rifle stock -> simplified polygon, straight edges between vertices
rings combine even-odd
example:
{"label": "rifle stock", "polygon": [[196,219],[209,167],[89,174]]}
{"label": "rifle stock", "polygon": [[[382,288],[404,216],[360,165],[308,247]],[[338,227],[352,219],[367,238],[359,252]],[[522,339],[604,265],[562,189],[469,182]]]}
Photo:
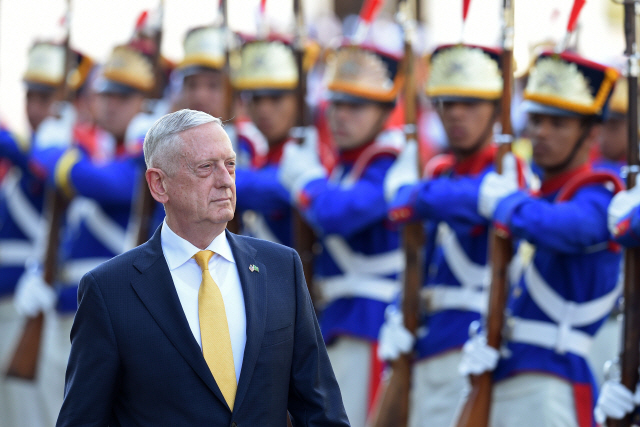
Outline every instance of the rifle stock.
{"label": "rifle stock", "polygon": [[[304,140],[304,134],[303,130],[309,123],[309,113],[306,103],[306,72],[304,68],[304,39],[303,35],[304,27],[304,17],[303,17],[301,0],[294,0],[293,4],[294,14],[296,21],[296,28],[295,55],[299,78],[296,96],[297,94],[298,111],[297,126],[299,131],[296,137],[300,145]],[[317,301],[313,284],[313,271],[314,245],[316,241],[316,237],[314,231],[304,219],[297,209],[293,209],[292,218],[293,244],[301,259],[303,265],[303,269],[309,292],[313,301]]]}
{"label": "rifle stock", "polygon": [[[42,331],[44,324],[44,316],[41,312],[35,317],[28,318],[24,327],[23,332],[6,371],[6,376],[31,381],[35,379],[40,351],[42,335]],[[68,202],[67,198],[56,189],[49,189],[47,193],[47,205],[50,215],[48,223],[48,237],[43,269],[44,281],[50,285],[53,285],[56,273],[59,238],[62,221]]]}
{"label": "rifle stock", "polygon": [[[491,271],[491,279],[488,310],[486,320],[487,344],[496,349],[500,349],[504,318],[504,310],[506,305],[508,293],[508,266],[513,255],[512,240],[507,234],[492,227],[490,234],[489,248]],[[498,173],[502,173],[502,159],[511,149],[510,139],[512,134],[511,113],[511,98],[513,82],[513,3],[509,0],[504,0],[504,18],[503,51],[501,57],[501,61],[503,81],[503,91],[500,104],[501,108],[501,122],[503,139],[500,143],[495,160],[495,168]],[[457,420],[456,427],[487,427],[489,423],[491,407],[493,385],[491,372],[486,372],[478,376],[472,375],[470,379],[472,387]]]}
{"label": "rifle stock", "polygon": [[[137,199],[135,203],[135,213],[137,220],[135,232],[135,243],[137,247],[149,239],[151,232],[150,228],[154,209],[156,204],[151,194],[147,184],[144,171],[139,180],[137,195]],[[154,86],[148,95],[154,99],[162,99],[163,95],[165,77],[162,65],[161,44],[162,46],[162,20],[164,16],[164,0],[160,0],[159,11],[161,18],[160,27],[154,36],[155,50],[153,54],[154,80]]]}
{"label": "rifle stock", "polygon": [[[414,335],[418,326],[420,309],[419,304],[420,298],[419,294],[423,275],[423,250],[425,238],[425,231],[421,222],[415,222],[406,225],[402,231],[402,239],[405,258],[405,267],[403,289],[402,310],[405,328]],[[412,367],[413,363],[413,354],[402,354],[398,359],[391,362],[391,375],[381,395],[375,416],[374,427],[403,427],[408,425]],[[408,142],[413,141],[418,144],[417,127],[417,93],[414,73],[415,61],[413,50],[413,44],[415,33],[413,17],[419,15],[416,2],[405,1],[401,6],[400,14],[404,19],[405,40],[404,49],[404,70],[406,77],[404,92],[405,114],[405,136]],[[419,153],[415,163],[420,175],[422,169]]]}
{"label": "rifle stock", "polygon": [[[624,258],[624,281],[623,338],[620,359],[620,378],[621,384],[631,391],[635,390],[639,379],[638,369],[640,361],[640,330],[638,326],[640,322],[640,278],[638,269],[640,265],[640,248],[626,248]],[[638,66],[636,39],[636,1],[624,1],[624,23],[626,43],[625,55],[628,61],[628,109],[627,113],[628,127],[628,144],[627,157],[629,168],[627,178],[627,187],[632,188],[637,185],[638,168],[640,164],[638,145]],[[633,413],[620,420],[607,419],[607,427],[627,427],[633,424]]]}

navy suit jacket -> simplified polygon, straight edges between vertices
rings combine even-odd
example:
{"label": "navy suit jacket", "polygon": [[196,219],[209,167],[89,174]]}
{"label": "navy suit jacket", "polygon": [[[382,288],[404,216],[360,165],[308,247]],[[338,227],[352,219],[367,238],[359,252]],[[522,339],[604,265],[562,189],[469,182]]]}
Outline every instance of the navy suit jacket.
{"label": "navy suit jacket", "polygon": [[[71,333],[72,346],[66,374],[65,398],[56,426],[190,426],[285,427],[288,410],[295,426],[349,426],[340,392],[331,367],[303,275],[301,262],[295,250],[273,243],[226,232],[238,269],[246,308],[247,340],[233,412],[228,407],[208,367],[186,319],[161,248],[159,228],[148,242],[105,263],[85,275],[80,284],[78,294],[79,306]],[[250,272],[250,265],[258,267]]]}

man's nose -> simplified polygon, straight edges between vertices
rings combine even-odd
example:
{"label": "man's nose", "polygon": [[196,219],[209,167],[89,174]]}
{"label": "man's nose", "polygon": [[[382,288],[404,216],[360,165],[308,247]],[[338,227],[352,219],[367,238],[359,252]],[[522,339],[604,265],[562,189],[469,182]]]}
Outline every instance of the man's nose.
{"label": "man's nose", "polygon": [[224,188],[233,186],[234,182],[234,179],[229,171],[225,168],[222,168],[217,172],[216,177],[216,183],[217,187]]}

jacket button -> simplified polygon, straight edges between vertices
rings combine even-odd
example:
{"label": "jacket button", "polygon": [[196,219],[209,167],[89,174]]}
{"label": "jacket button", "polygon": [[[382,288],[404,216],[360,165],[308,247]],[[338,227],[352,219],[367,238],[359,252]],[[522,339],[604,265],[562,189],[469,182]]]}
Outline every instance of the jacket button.
{"label": "jacket button", "polygon": [[237,423],[235,422],[234,421],[231,425],[231,427],[237,427]]}

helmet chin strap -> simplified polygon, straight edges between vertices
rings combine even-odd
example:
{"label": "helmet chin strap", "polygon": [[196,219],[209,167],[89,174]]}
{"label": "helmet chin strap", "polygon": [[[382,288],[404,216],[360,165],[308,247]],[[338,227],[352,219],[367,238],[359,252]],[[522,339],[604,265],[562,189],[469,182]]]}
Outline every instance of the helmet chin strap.
{"label": "helmet chin strap", "polygon": [[561,172],[571,163],[586,140],[589,133],[593,125],[592,124],[588,124],[576,142],[573,148],[566,158],[558,164],[550,167],[544,168],[546,173],[555,174]]}

